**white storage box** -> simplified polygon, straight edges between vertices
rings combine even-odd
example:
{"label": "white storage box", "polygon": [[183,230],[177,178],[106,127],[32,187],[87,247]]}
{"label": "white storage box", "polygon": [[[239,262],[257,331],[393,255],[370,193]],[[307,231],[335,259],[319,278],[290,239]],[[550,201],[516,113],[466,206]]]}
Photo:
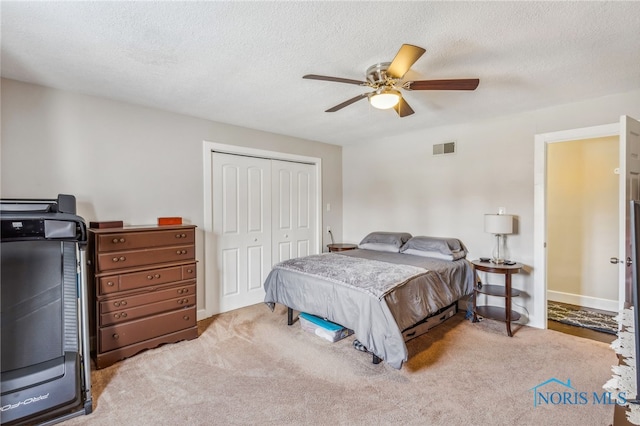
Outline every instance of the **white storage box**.
{"label": "white storage box", "polygon": [[352,330],[346,328],[341,325],[328,321],[316,316],[304,312],[299,314],[299,319],[302,329],[331,342],[335,342],[353,334]]}

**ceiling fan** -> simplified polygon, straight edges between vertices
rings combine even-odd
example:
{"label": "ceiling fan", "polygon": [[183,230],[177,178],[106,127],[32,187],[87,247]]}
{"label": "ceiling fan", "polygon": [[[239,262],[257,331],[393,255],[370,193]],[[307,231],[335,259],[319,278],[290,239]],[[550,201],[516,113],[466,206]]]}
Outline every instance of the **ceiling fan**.
{"label": "ceiling fan", "polygon": [[366,81],[362,81],[350,79],[311,74],[302,77],[308,79],[330,81],[357,85],[372,88],[372,92],[364,93],[341,103],[324,112],[335,112],[364,98],[368,98],[371,105],[380,109],[388,109],[393,108],[401,118],[415,113],[404,99],[400,90],[475,90],[479,83],[479,79],[457,79],[435,80],[402,81],[403,77],[415,62],[425,53],[425,49],[409,44],[403,44],[392,61],[380,63],[370,66],[366,72]]}

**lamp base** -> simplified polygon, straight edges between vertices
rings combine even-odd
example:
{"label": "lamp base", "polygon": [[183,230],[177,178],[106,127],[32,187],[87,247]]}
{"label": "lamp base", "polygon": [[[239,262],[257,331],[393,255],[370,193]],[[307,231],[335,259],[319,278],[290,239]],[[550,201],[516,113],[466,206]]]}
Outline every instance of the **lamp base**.
{"label": "lamp base", "polygon": [[500,234],[496,234],[496,242],[492,254],[491,262],[495,264],[504,264],[506,259],[508,255],[506,252],[505,240],[504,235]]}

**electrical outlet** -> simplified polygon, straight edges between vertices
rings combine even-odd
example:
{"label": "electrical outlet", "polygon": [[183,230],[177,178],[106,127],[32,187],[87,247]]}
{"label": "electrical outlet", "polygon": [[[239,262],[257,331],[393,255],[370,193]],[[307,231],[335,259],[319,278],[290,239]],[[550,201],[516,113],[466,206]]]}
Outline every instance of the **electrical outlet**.
{"label": "electrical outlet", "polygon": [[326,229],[327,227],[327,233],[331,232],[331,226],[327,226]]}
{"label": "electrical outlet", "polygon": [[506,212],[506,211],[505,207],[499,207],[498,210],[498,214],[505,214]]}

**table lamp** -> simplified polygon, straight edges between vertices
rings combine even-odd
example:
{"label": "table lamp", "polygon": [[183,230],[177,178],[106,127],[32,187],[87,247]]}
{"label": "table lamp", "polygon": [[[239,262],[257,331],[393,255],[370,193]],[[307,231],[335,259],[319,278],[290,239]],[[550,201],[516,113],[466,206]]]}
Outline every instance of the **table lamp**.
{"label": "table lamp", "polygon": [[491,262],[498,264],[504,264],[506,255],[505,235],[513,233],[513,216],[504,214],[485,214],[484,227],[485,232],[493,234],[496,236],[496,244],[493,250]]}

